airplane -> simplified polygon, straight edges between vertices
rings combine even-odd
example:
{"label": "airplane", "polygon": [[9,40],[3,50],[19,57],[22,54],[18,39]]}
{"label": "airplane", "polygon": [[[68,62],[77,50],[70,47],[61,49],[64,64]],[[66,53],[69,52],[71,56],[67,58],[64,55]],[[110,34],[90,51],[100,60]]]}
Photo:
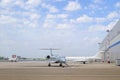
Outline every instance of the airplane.
{"label": "airplane", "polygon": [[50,48],[47,48],[43,49],[40,50],[50,50],[50,55],[48,55],[47,54],[46,59],[49,60],[48,66],[50,67],[52,63],[59,63],[60,68],[61,67],[65,67],[62,65],[64,64],[68,66],[68,64],[66,62],[66,58],[64,56],[54,55],[53,55],[52,51],[55,50],[60,50],[58,49]]}
{"label": "airplane", "polygon": [[96,62],[94,61],[101,60],[103,55],[104,51],[99,51],[96,55],[88,57],[66,57],[67,62],[68,61],[81,62],[84,64],[86,64],[86,62],[92,61]]}
{"label": "airplane", "polygon": [[17,62],[18,60],[17,56],[16,55],[12,55],[12,57],[8,59],[10,62]]}
{"label": "airplane", "polygon": [[50,50],[50,55],[46,56],[46,59],[50,61],[49,62],[48,66],[50,67],[51,65],[51,63],[60,63],[59,66],[62,67],[60,66],[64,67],[63,64],[66,64],[68,67],[67,61],[79,62],[83,62],[81,63],[86,64],[86,62],[92,61],[96,62],[94,61],[101,60],[104,53],[104,51],[99,51],[96,55],[88,57],[67,57],[55,55],[53,55],[52,50],[58,50],[60,49],[48,48],[46,49],[40,49],[43,50]]}

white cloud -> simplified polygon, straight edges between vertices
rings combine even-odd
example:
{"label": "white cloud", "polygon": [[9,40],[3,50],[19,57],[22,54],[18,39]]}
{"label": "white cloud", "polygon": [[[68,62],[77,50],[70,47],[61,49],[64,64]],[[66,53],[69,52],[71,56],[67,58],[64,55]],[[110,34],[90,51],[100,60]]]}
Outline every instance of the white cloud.
{"label": "white cloud", "polygon": [[92,17],[85,14],[75,19],[70,19],[70,22],[75,23],[75,22],[80,23],[89,23],[93,22],[98,24],[102,24],[109,21],[109,23],[112,19],[112,21],[117,19],[120,18],[120,14],[119,16],[120,12],[118,11],[115,11],[111,12],[105,16],[103,17]]}
{"label": "white cloud", "polygon": [[9,9],[14,6],[14,2],[16,1],[12,0],[0,0],[0,7],[5,9]]}
{"label": "white cloud", "polygon": [[53,6],[52,5],[49,9],[50,12],[53,13],[58,12],[58,9]]}
{"label": "white cloud", "polygon": [[66,0],[56,0],[54,1],[61,2]]}
{"label": "white cloud", "polygon": [[74,11],[82,8],[81,7],[81,6],[78,2],[74,1],[69,1],[68,5],[64,8],[65,10],[70,11]]}
{"label": "white cloud", "polygon": [[[96,12],[96,11],[100,10],[102,14],[103,12],[104,14],[103,10],[106,10],[107,6],[103,6],[104,4],[104,0],[91,0],[94,1],[86,6],[85,7],[86,11],[87,9],[92,11],[90,11],[91,14],[95,14]],[[101,6],[102,6],[102,7],[101,8]]]}
{"label": "white cloud", "polygon": [[41,2],[41,0],[29,0],[25,3],[32,6],[38,6]]}
{"label": "white cloud", "polygon": [[[62,28],[66,26],[68,24],[65,23],[68,16],[68,14],[47,14],[43,24],[43,27],[48,28],[60,28],[61,27]],[[64,24],[58,24],[62,22]],[[61,20],[60,21],[60,19],[61,19]]]}
{"label": "white cloud", "polygon": [[59,14],[58,13],[57,18],[63,18],[63,19],[68,17],[68,14]]}
{"label": "white cloud", "polygon": [[13,3],[16,5],[21,6],[19,7],[24,7],[25,4],[24,1],[20,0],[17,0]]}
{"label": "white cloud", "polygon": [[56,18],[56,15],[48,14],[46,15],[46,19],[51,19]]}
{"label": "white cloud", "polygon": [[108,19],[113,19],[118,17],[119,15],[119,13],[114,11],[114,12],[109,13],[107,16]]}
{"label": "white cloud", "polygon": [[95,21],[93,20],[96,19],[85,14],[81,16],[76,18],[77,19],[69,19],[69,22],[73,24],[74,24],[78,23],[76,24],[84,23],[82,24],[86,23],[90,23]]}
{"label": "white cloud", "polygon": [[[40,15],[36,13],[28,12],[17,12],[13,11],[12,14],[10,11],[10,14],[2,15],[0,15],[0,25],[4,26],[7,25],[11,25],[11,27],[15,27],[13,26],[18,27],[38,27],[39,23],[38,20],[39,22],[40,16]],[[19,17],[11,16],[13,15],[21,15]]]}
{"label": "white cloud", "polygon": [[36,20],[40,19],[40,15],[34,13],[30,15],[30,20]]}
{"label": "white cloud", "polygon": [[72,25],[65,23],[61,24],[58,24],[56,28],[59,29],[69,29],[73,26]]}
{"label": "white cloud", "polygon": [[10,40],[9,39],[5,40],[0,40],[0,42],[4,45],[8,45],[6,46],[10,45],[10,46],[15,44],[16,42],[14,40]]}
{"label": "white cloud", "polygon": [[88,29],[89,32],[96,32],[100,31],[103,32],[101,31],[111,30],[115,25],[118,20],[113,21],[110,22],[106,25],[97,24],[95,25],[91,25]]}
{"label": "white cloud", "polygon": [[[91,4],[86,7],[84,8],[87,9],[92,10],[90,12],[91,14],[95,14],[96,12],[95,13],[96,9],[98,12],[98,10],[103,11],[104,10],[108,7],[106,6],[100,7],[103,5],[97,4]],[[104,12],[102,12],[102,13],[103,13]]]}
{"label": "white cloud", "polygon": [[120,8],[120,2],[117,2],[115,5],[115,7]]}
{"label": "white cloud", "polygon": [[9,0],[1,0],[1,3],[0,4],[3,6],[8,5],[13,1]]}
{"label": "white cloud", "polygon": [[59,11],[56,7],[49,4],[42,3],[42,7],[48,9],[50,11],[48,12],[54,13]]}
{"label": "white cloud", "polygon": [[31,22],[31,24],[30,22],[28,26],[32,28],[34,28],[38,27],[38,23],[36,22]]}
{"label": "white cloud", "polygon": [[13,17],[10,16],[0,15],[0,24],[13,24],[17,22],[17,19]]}
{"label": "white cloud", "polygon": [[87,7],[90,9],[96,9],[97,8],[98,10],[98,5],[94,4],[91,4]]}
{"label": "white cloud", "polygon": [[15,7],[15,6],[19,6],[23,9],[30,10],[28,11],[33,10],[41,4],[41,0],[26,0],[28,1],[20,0],[1,0],[0,6],[6,9],[11,9]]}
{"label": "white cloud", "polygon": [[13,16],[14,15],[18,15],[20,16],[15,18],[20,22],[20,23],[22,27],[32,27],[33,28],[38,27],[40,18],[41,18],[41,14],[36,12],[30,12],[32,11],[28,12],[30,11],[26,11],[24,12],[14,12]]}
{"label": "white cloud", "polygon": [[90,32],[94,32],[101,31],[105,31],[106,30],[106,26],[100,25],[93,25],[89,27],[88,30]]}
{"label": "white cloud", "polygon": [[91,42],[96,43],[101,42],[101,39],[99,37],[95,37],[91,39]]}
{"label": "white cloud", "polygon": [[94,3],[99,4],[103,2],[103,0],[93,0]]}
{"label": "white cloud", "polygon": [[43,1],[39,0],[26,0],[28,1],[20,0],[16,0],[11,4],[16,5],[18,5],[19,6],[23,9],[31,11],[34,11],[36,7],[38,7],[41,3]]}
{"label": "white cloud", "polygon": [[39,21],[41,17],[40,13],[34,12],[35,13],[31,12],[22,12],[18,14],[22,14],[21,23],[23,26],[31,27],[34,28],[39,26]]}
{"label": "white cloud", "polygon": [[85,15],[78,17],[76,20],[77,22],[82,23],[89,22],[93,21],[93,18],[86,15]]}
{"label": "white cloud", "polygon": [[87,42],[89,41],[89,43],[93,44],[94,43],[95,44],[102,41],[101,40],[99,37],[87,37],[89,36],[83,38],[83,40]]}
{"label": "white cloud", "polygon": [[56,23],[54,19],[50,19],[46,18],[44,21],[43,26],[44,28],[48,28],[55,27]]}
{"label": "white cloud", "polygon": [[98,17],[94,19],[98,24],[101,23],[105,22],[107,19],[104,17]]}
{"label": "white cloud", "polygon": [[63,18],[63,19],[68,17],[68,15],[66,14],[49,14],[45,17],[48,19],[52,19]]}
{"label": "white cloud", "polygon": [[23,26],[21,27],[26,27],[35,28],[39,26],[39,23],[37,19],[31,19],[33,20],[24,18],[20,20],[22,20],[21,25]]}

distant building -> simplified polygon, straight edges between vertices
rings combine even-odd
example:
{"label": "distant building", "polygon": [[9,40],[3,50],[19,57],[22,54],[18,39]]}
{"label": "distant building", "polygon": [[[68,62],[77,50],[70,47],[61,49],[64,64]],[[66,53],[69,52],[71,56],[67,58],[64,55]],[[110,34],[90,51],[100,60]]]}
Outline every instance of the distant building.
{"label": "distant building", "polygon": [[102,57],[102,60],[106,62],[106,61],[109,62],[114,62],[117,60],[115,59],[120,59],[120,19],[113,28],[112,30],[109,30],[105,31],[109,33],[108,34],[105,38],[100,44],[100,50],[103,51],[104,51],[104,53]]}

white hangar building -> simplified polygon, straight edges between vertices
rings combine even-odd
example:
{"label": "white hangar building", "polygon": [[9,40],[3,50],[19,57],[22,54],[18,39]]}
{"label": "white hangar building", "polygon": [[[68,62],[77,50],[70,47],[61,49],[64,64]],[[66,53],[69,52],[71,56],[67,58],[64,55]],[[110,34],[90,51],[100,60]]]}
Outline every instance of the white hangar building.
{"label": "white hangar building", "polygon": [[103,52],[102,61],[109,62],[114,62],[117,60],[115,59],[120,59],[120,19],[114,26],[112,29],[113,30],[108,31],[110,30],[107,30],[108,34],[107,35],[104,39],[100,44],[100,51],[105,51]]}

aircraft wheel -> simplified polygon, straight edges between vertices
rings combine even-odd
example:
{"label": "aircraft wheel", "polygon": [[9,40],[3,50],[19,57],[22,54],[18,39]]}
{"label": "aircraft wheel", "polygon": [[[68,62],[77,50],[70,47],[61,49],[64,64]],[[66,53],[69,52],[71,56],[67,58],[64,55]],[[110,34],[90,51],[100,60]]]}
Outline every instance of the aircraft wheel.
{"label": "aircraft wheel", "polygon": [[86,64],[86,62],[83,62],[83,64]]}
{"label": "aircraft wheel", "polygon": [[48,66],[50,67],[51,65],[49,62]]}
{"label": "aircraft wheel", "polygon": [[62,64],[61,62],[59,66],[60,66],[61,68]]}

